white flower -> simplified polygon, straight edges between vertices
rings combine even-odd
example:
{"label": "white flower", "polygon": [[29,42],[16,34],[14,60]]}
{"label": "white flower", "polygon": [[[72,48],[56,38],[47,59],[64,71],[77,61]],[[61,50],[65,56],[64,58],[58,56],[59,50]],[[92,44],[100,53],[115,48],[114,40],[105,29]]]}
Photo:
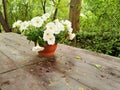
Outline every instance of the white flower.
{"label": "white flower", "polygon": [[71,27],[72,25],[72,23],[68,20],[63,21],[63,19],[61,22],[68,27]]}
{"label": "white flower", "polygon": [[43,36],[44,41],[46,41],[51,37],[53,37],[53,32],[50,30],[45,30]]}
{"label": "white flower", "polygon": [[74,40],[73,39],[75,36],[75,34],[73,33],[69,33],[70,40]]}
{"label": "white flower", "polygon": [[33,25],[32,24],[31,21],[28,21],[29,26]]}
{"label": "white flower", "polygon": [[56,25],[54,24],[56,23],[50,22],[49,23],[48,22],[46,26],[47,30],[50,30],[54,33],[56,33],[57,29]]}
{"label": "white flower", "polygon": [[36,27],[41,27],[42,26],[44,21],[42,21],[44,20],[40,18],[42,17],[36,16],[38,17],[34,17],[31,21],[31,24]]}
{"label": "white flower", "polygon": [[23,22],[21,22],[20,27],[21,32],[23,30],[24,30],[28,29],[29,23],[30,22],[25,21]]}
{"label": "white flower", "polygon": [[61,21],[65,26],[69,33],[72,33],[73,29],[72,27],[72,23],[68,20],[64,20],[66,21]]}
{"label": "white flower", "polygon": [[54,34],[59,34],[61,32],[59,31],[64,31],[65,29],[63,24],[59,22],[58,18],[57,20],[56,18],[55,23],[57,27],[57,30],[55,31],[56,33]]}
{"label": "white flower", "polygon": [[51,30],[54,34],[59,34],[60,33],[60,29],[58,29],[57,25],[55,23],[51,22],[46,25],[47,30]]}
{"label": "white flower", "polygon": [[[33,18],[29,21],[25,21],[23,22],[19,20],[13,24],[13,28],[17,27],[17,29],[18,27],[20,31],[21,29],[21,34],[27,36],[27,40],[28,39],[32,41],[34,41],[38,40],[38,38],[41,45],[40,46],[38,45],[37,46],[32,48],[33,51],[39,51],[45,49],[42,47],[40,47],[41,46],[45,45],[43,44],[45,43],[49,45],[52,45],[57,43],[60,42],[62,43],[64,39],[62,38],[66,38],[68,41],[68,39],[71,40],[75,37],[75,34],[71,32],[73,31],[72,24],[69,20],[63,20],[61,21],[57,19],[53,21],[46,20],[50,18],[50,14],[48,13],[46,13],[41,16],[38,16]],[[32,37],[30,39],[29,37],[32,33]],[[34,40],[35,38],[36,40]],[[59,40],[56,40],[57,39]]]}
{"label": "white flower", "polygon": [[42,15],[42,18],[45,22],[50,16],[50,14],[48,13],[46,13]]}
{"label": "white flower", "polygon": [[85,14],[81,13],[80,12],[80,16],[86,18],[87,18]]}
{"label": "white flower", "polygon": [[20,20],[19,20],[14,23],[13,24],[13,28],[18,27],[20,27],[20,25],[22,21]]}
{"label": "white flower", "polygon": [[55,44],[55,36],[54,36],[52,31],[50,30],[45,30],[44,33],[43,38],[45,42],[46,40],[48,44],[51,45]]}
{"label": "white flower", "polygon": [[49,45],[54,45],[55,43],[55,38],[56,37],[53,36],[49,37],[47,41]]}
{"label": "white flower", "polygon": [[32,51],[38,51],[36,52],[40,51],[43,51],[44,49],[44,47],[41,47],[38,45],[34,47],[33,46]]}
{"label": "white flower", "polygon": [[73,29],[72,27],[67,27],[68,32],[71,33],[72,33]]}

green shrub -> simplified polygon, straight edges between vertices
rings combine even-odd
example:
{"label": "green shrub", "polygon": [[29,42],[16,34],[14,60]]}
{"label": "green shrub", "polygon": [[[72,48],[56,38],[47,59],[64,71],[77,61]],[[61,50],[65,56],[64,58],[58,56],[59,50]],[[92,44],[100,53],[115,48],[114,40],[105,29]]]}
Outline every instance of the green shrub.
{"label": "green shrub", "polygon": [[93,32],[88,32],[84,31],[86,32],[79,32],[77,35],[77,46],[83,48],[94,51],[101,53],[107,54],[120,57],[120,33],[119,31],[113,32],[97,32],[99,31]]}
{"label": "green shrub", "polygon": [[80,18],[81,21],[80,26],[81,30],[80,31],[77,35],[77,46],[83,48],[94,51],[102,53],[111,55],[120,57],[120,11],[120,1],[118,0],[84,0],[83,3],[84,3],[81,10],[82,14]]}

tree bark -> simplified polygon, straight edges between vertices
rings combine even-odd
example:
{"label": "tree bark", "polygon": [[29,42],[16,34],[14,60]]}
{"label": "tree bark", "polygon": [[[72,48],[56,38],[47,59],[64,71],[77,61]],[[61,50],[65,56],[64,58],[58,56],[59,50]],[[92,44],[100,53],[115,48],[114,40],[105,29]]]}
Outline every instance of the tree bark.
{"label": "tree bark", "polygon": [[[6,25],[4,26],[2,27],[6,27],[7,26],[8,29],[7,30],[5,29],[6,32],[10,32],[11,30],[9,28],[8,20],[7,13],[6,0],[2,0],[4,12],[5,20],[4,18]],[[2,14],[1,13],[1,15],[2,15]]]}
{"label": "tree bark", "polygon": [[7,25],[5,20],[3,16],[1,10],[0,12],[0,22],[3,27],[3,29],[7,32],[9,32],[10,31],[8,25]]}
{"label": "tree bark", "polygon": [[[58,0],[58,2],[55,9],[53,17],[53,20],[55,20],[57,16],[58,8],[58,6],[61,0]],[[54,2],[56,1],[52,0],[54,4],[56,3]]]}
{"label": "tree bark", "polygon": [[46,12],[46,0],[41,0],[41,3],[43,10],[44,15]]}
{"label": "tree bark", "polygon": [[[71,0],[70,5],[69,19],[72,23],[73,32],[75,33],[80,30],[80,15],[81,5],[81,1],[83,0]],[[74,39],[74,43],[76,43],[76,39]]]}
{"label": "tree bark", "polygon": [[81,2],[81,0],[71,0],[70,5],[70,9],[69,18],[72,23],[73,31],[75,32],[79,30],[80,28],[80,18],[79,20],[80,16]]}

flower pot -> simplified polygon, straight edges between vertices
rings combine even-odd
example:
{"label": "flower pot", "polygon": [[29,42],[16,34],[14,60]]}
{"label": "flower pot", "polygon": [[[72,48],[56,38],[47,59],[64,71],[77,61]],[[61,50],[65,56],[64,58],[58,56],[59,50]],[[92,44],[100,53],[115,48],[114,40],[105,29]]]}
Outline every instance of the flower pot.
{"label": "flower pot", "polygon": [[45,46],[43,51],[38,51],[39,56],[46,57],[50,57],[54,56],[54,53],[57,47],[56,43],[55,45],[49,45]]}

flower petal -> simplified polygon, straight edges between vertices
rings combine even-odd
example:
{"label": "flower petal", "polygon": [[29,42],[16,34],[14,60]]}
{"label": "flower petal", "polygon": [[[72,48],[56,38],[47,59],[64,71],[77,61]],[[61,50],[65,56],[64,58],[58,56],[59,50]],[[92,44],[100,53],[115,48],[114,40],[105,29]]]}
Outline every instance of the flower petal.
{"label": "flower petal", "polygon": [[43,51],[44,49],[44,47],[41,47],[37,45],[38,46],[33,47],[32,50],[33,51]]}

